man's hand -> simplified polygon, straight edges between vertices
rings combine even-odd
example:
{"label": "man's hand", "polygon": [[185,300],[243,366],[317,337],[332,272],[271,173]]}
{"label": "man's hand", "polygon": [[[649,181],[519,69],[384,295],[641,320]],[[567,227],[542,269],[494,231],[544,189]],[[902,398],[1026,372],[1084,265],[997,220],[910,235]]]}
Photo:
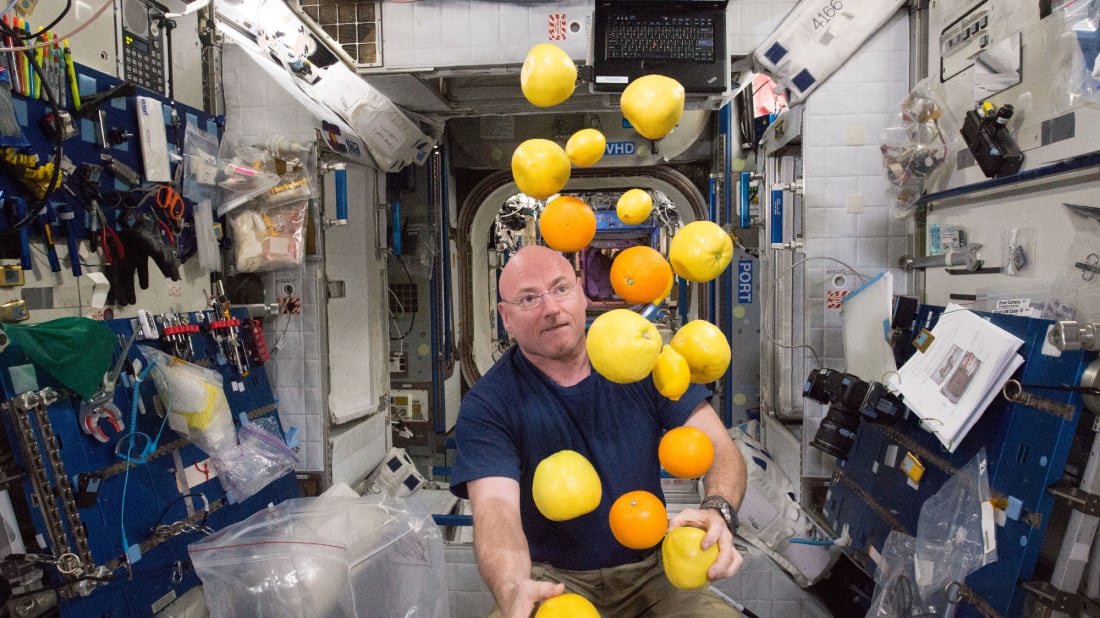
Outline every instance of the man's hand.
{"label": "man's hand", "polygon": [[507,607],[501,607],[504,618],[530,618],[533,614],[538,603],[545,600],[563,593],[565,589],[564,584],[539,581],[528,579],[519,582],[510,598],[506,603]]}
{"label": "man's hand", "polygon": [[686,508],[672,518],[669,523],[669,530],[677,527],[692,526],[705,530],[705,535],[701,543],[701,549],[706,550],[717,543],[719,552],[714,564],[708,569],[707,575],[709,580],[714,581],[730,577],[740,569],[744,561],[743,557],[733,544],[733,536],[720,513],[713,509],[700,509]]}

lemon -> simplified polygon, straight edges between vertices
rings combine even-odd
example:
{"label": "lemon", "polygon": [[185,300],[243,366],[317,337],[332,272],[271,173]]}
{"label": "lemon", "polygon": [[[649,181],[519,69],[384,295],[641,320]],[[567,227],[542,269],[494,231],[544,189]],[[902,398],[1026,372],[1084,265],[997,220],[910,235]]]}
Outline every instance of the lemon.
{"label": "lemon", "polygon": [[610,381],[623,384],[639,381],[651,373],[662,348],[662,339],[655,325],[640,314],[626,309],[613,309],[597,317],[590,326],[586,340],[586,348],[593,369]]}
{"label": "lemon", "polygon": [[705,320],[692,320],[680,328],[673,336],[669,345],[685,359],[690,369],[690,381],[703,384],[712,382],[725,374],[731,359],[731,349],[724,333],[715,325]]}
{"label": "lemon", "polygon": [[684,590],[690,590],[699,588],[708,583],[707,571],[718,557],[718,544],[713,545],[705,551],[700,548],[705,533],[702,529],[684,526],[672,529],[667,533],[662,545],[662,555],[666,576],[675,587]]}
{"label": "lemon", "polygon": [[669,345],[664,345],[652,371],[654,383],[659,393],[674,401],[678,400],[686,391],[690,383],[690,368],[685,358]]}
{"label": "lemon", "polygon": [[733,241],[728,233],[715,223],[708,221],[696,221],[686,225],[674,234],[669,247],[669,259],[676,274],[685,279],[696,282],[705,282],[715,279],[729,264],[733,255]]}
{"label": "lemon", "polygon": [[599,131],[592,128],[586,128],[575,132],[567,141],[565,151],[572,164],[581,167],[587,167],[595,164],[604,156],[606,145],[606,137]]}
{"label": "lemon", "polygon": [[561,48],[549,43],[541,43],[530,49],[521,68],[520,79],[521,90],[529,102],[538,107],[549,107],[565,101],[574,92],[577,76],[577,69],[573,60]]}
{"label": "lemon", "polygon": [[548,519],[555,521],[566,521],[593,511],[601,503],[602,487],[600,479],[592,464],[581,454],[571,450],[562,450],[545,458],[537,465],[532,482],[532,495],[537,508]]}
{"label": "lemon", "polygon": [[632,225],[642,223],[648,219],[653,207],[652,197],[648,192],[641,189],[630,189],[622,194],[616,203],[616,211],[619,219],[624,223]]}
{"label": "lemon", "polygon": [[599,618],[600,616],[594,605],[584,597],[574,593],[565,593],[543,601],[535,614],[535,618]]}
{"label": "lemon", "polygon": [[639,134],[651,140],[660,139],[669,133],[679,121],[684,110],[685,92],[683,86],[676,80],[663,75],[649,74],[632,81],[621,94],[621,109],[623,114]]}
{"label": "lemon", "polygon": [[571,168],[569,159],[564,150],[555,142],[539,138],[525,140],[515,149],[511,162],[513,178],[522,193],[536,199],[546,199],[559,192],[569,180]]}

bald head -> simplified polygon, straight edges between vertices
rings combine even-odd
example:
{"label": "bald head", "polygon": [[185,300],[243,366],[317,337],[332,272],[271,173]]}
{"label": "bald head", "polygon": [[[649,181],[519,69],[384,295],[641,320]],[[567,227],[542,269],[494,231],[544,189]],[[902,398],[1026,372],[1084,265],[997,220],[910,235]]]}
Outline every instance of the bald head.
{"label": "bald head", "polygon": [[553,273],[552,278],[560,275],[572,279],[574,275],[572,266],[561,253],[542,245],[527,245],[517,251],[502,270],[498,285],[501,298],[512,299],[528,288],[538,292],[544,291],[537,287],[542,275]]}

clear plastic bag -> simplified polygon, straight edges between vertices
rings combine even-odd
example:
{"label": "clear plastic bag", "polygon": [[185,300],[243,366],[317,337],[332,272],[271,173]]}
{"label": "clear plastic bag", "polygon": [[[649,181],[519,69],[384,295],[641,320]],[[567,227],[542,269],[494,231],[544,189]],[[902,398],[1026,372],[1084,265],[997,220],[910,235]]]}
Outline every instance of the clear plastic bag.
{"label": "clear plastic bag", "polygon": [[1049,93],[1055,111],[1061,113],[1083,106],[1100,107],[1100,54],[1095,42],[1097,33],[1100,28],[1100,0],[1076,0],[1064,3],[1060,12],[1064,21],[1064,28],[1058,29],[1041,43],[1044,49],[1050,50],[1048,64],[1052,72]]}
{"label": "clear plastic bag", "polygon": [[151,373],[161,401],[167,411],[169,426],[208,454],[213,454],[236,445],[236,438],[230,408],[224,392],[222,376],[218,372],[198,366],[149,346],[139,346],[146,359],[157,364],[159,370]]}
{"label": "clear plastic bag", "polygon": [[195,571],[204,584],[203,591],[211,616],[263,616],[271,618],[313,616],[336,617],[366,616],[420,618],[445,618],[448,614],[448,591],[442,536],[418,495],[400,498],[379,494],[360,497],[328,496],[292,499],[261,511],[188,547]]}
{"label": "clear plastic bag", "polygon": [[217,185],[219,189],[218,202],[216,210],[218,216],[223,216],[254,198],[262,195],[279,183],[280,177],[276,171],[274,159],[266,150],[249,146],[232,146],[223,141],[221,154],[218,166]]}
{"label": "clear plastic bag", "polygon": [[922,596],[916,582],[921,575],[917,573],[914,559],[917,552],[918,541],[914,537],[895,531],[891,531],[884,544],[877,563],[878,568],[875,574],[876,586],[869,611],[866,615],[869,618],[910,618],[914,616],[943,616],[948,606],[944,592],[931,591],[929,598]]}
{"label": "clear plastic bag", "polygon": [[893,126],[885,128],[880,134],[880,148],[885,174],[888,181],[887,194],[894,198],[897,215],[904,216],[912,214],[915,202],[932,187],[941,182],[947,174],[947,155],[952,145],[945,136],[954,135],[951,126],[952,122],[941,103],[945,97],[936,81],[923,80],[899,104],[899,113]]}
{"label": "clear plastic bag", "polygon": [[983,447],[964,467],[960,469],[932,496],[923,503],[918,520],[916,551],[914,557],[917,585],[923,598],[927,598],[937,590],[942,590],[952,581],[961,581],[972,572],[997,560],[996,541],[987,466],[986,454]]}
{"label": "clear plastic bag", "polygon": [[234,245],[235,267],[238,272],[260,272],[294,267],[304,263],[304,233],[309,201],[299,201],[272,207],[253,205],[239,209],[228,216]]}
{"label": "clear plastic bag", "polygon": [[296,453],[288,447],[282,439],[251,422],[241,424],[238,434],[239,444],[234,448],[224,449],[212,455],[211,459],[230,504],[237,504],[255,494],[272,482],[294,469],[298,461]]}
{"label": "clear plastic bag", "polygon": [[216,181],[218,173],[219,142],[217,136],[208,133],[188,122],[185,131],[185,138],[183,158],[184,170],[182,188],[183,196],[197,203],[206,200],[212,200],[216,194]]}

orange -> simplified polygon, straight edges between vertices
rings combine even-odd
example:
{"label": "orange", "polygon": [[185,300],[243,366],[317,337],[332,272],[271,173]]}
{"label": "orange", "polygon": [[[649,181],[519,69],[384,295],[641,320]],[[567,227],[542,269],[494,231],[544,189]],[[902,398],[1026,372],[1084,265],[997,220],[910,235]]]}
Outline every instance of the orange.
{"label": "orange", "polygon": [[633,304],[654,302],[662,297],[673,276],[671,266],[659,252],[647,246],[639,245],[620,251],[613,261],[610,271],[610,279],[614,290],[625,302]]}
{"label": "orange", "polygon": [[614,501],[609,512],[609,521],[611,530],[615,538],[623,545],[632,549],[641,550],[653,547],[659,543],[664,536],[668,526],[668,518],[665,506],[657,496],[645,490],[635,490],[624,494]]}
{"label": "orange", "polygon": [[668,532],[662,545],[662,558],[667,578],[678,589],[688,590],[700,588],[708,583],[707,571],[717,558],[719,550],[718,545],[714,544],[705,551],[701,549],[701,544],[706,532],[698,528],[685,526],[674,528]]}
{"label": "orange", "polygon": [[590,206],[581,199],[571,196],[559,196],[548,203],[539,216],[539,229],[546,246],[561,252],[574,252],[585,248],[595,236],[596,228],[596,220],[594,212]]}
{"label": "orange", "polygon": [[659,443],[658,455],[661,466],[670,474],[679,478],[697,478],[705,474],[711,467],[714,457],[714,447],[708,436],[700,429],[689,426],[681,426],[668,430]]}
{"label": "orange", "polygon": [[593,604],[584,597],[574,593],[564,593],[541,602],[533,618],[599,618],[599,613]]}

